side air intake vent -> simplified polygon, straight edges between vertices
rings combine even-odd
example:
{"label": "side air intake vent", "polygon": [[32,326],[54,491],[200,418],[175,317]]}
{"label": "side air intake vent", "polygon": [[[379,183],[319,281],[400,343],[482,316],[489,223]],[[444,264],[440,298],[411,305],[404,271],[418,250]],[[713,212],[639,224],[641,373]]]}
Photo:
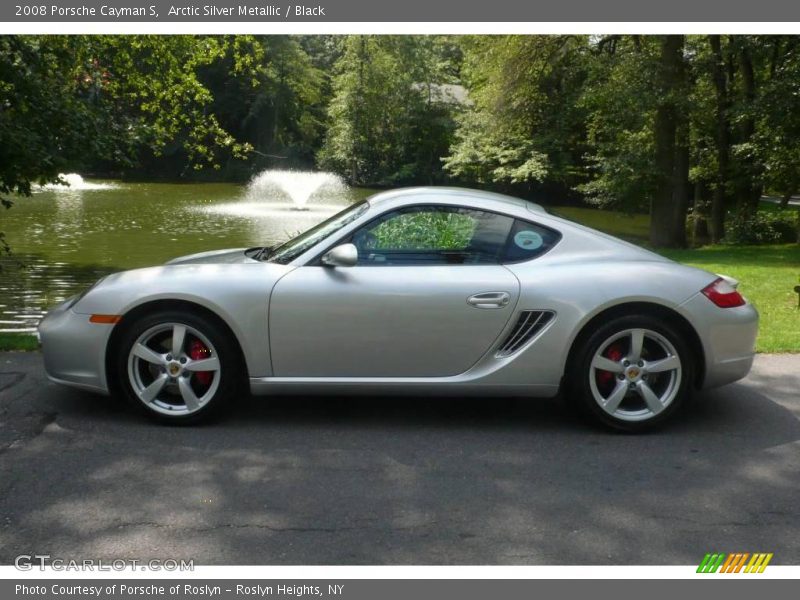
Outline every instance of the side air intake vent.
{"label": "side air intake vent", "polygon": [[540,331],[553,319],[554,315],[553,311],[531,310],[526,310],[521,312],[520,316],[516,324],[504,342],[496,353],[496,357],[506,357],[512,355],[536,335]]}

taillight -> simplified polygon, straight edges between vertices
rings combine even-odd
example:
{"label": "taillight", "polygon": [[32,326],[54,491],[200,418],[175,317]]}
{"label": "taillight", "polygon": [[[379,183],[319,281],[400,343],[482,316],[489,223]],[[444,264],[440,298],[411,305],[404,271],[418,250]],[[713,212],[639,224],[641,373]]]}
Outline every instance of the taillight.
{"label": "taillight", "polygon": [[719,278],[703,289],[702,293],[708,298],[717,306],[721,308],[730,308],[742,306],[747,303],[743,297],[729,282],[722,278]]}

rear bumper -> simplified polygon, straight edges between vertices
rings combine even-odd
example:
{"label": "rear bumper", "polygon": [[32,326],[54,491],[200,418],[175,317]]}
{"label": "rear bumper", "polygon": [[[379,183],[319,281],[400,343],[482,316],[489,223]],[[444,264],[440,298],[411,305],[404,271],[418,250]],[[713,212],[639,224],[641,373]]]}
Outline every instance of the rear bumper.
{"label": "rear bumper", "polygon": [[46,374],[51,381],[107,395],[108,391],[105,368],[105,351],[113,326],[89,323],[89,315],[77,314],[70,309],[71,302],[68,300],[49,311],[40,323],[38,331],[41,342]]}
{"label": "rear bumper", "polygon": [[754,358],[754,354],[752,353],[748,356],[739,357],[719,361],[715,363],[709,368],[706,369],[706,376],[701,387],[707,389],[717,387],[737,381],[747,376],[752,366]]}
{"label": "rear bumper", "polygon": [[706,389],[716,387],[742,379],[749,373],[754,359],[754,351],[758,328],[759,315],[754,306],[749,303],[741,307],[721,309],[717,307],[703,295],[699,293],[686,302],[682,306],[692,318],[693,323],[703,345],[705,370],[701,388]]}

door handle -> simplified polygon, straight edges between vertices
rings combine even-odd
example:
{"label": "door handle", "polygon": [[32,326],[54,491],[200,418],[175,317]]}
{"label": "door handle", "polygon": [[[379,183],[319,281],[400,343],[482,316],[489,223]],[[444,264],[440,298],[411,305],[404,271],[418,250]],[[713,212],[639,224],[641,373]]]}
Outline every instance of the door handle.
{"label": "door handle", "polygon": [[506,292],[485,292],[470,296],[467,300],[468,304],[476,308],[489,309],[496,309],[503,308],[509,304],[510,300],[510,294]]}

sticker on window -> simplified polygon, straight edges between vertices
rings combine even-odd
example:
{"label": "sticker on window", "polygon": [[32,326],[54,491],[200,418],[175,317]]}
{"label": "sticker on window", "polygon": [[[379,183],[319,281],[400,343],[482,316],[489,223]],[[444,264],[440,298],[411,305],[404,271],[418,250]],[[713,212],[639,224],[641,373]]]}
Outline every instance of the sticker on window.
{"label": "sticker on window", "polygon": [[539,233],[529,230],[522,230],[515,234],[514,238],[514,243],[520,248],[527,251],[532,251],[540,248],[543,244],[543,238]]}

